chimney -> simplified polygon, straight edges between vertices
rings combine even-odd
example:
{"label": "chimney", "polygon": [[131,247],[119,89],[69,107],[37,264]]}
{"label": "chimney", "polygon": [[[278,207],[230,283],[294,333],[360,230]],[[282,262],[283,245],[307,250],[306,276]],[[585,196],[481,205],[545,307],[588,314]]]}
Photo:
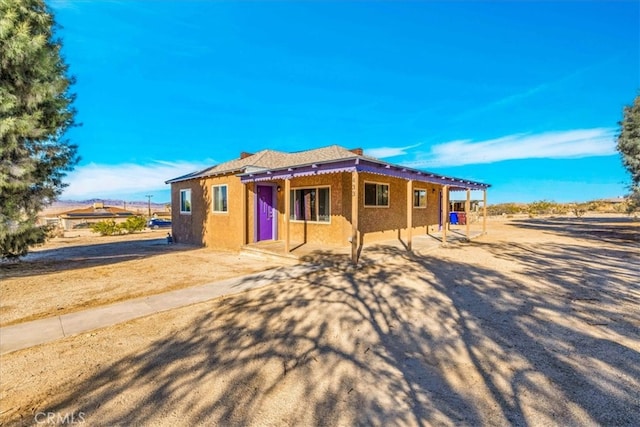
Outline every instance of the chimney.
{"label": "chimney", "polygon": [[254,155],[253,153],[245,152],[244,151],[240,153],[240,159],[244,159],[246,158]]}
{"label": "chimney", "polygon": [[352,149],[348,150],[359,156],[363,156],[363,149],[361,148],[354,148],[356,149]]}

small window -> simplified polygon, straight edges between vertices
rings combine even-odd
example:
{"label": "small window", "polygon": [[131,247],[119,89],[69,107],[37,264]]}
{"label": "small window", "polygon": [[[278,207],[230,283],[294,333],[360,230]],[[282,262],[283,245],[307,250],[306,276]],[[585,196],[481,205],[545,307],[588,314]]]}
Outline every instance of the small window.
{"label": "small window", "polygon": [[413,193],[414,195],[413,207],[418,208],[426,208],[427,203],[426,194],[426,190],[422,189],[415,189]]}
{"label": "small window", "polygon": [[365,206],[376,207],[389,207],[389,185],[387,184],[369,183],[365,182],[364,187]]}
{"label": "small window", "polygon": [[291,220],[319,222],[330,222],[330,190],[327,186],[320,188],[310,188],[294,189],[290,191],[290,202],[291,212],[290,216]]}
{"label": "small window", "polygon": [[227,185],[216,185],[212,187],[213,199],[213,212],[222,213],[228,212],[228,208],[227,201],[228,201],[227,194]]}
{"label": "small window", "polygon": [[190,189],[186,189],[184,190],[180,190],[180,212],[183,213],[191,213],[191,191]]}

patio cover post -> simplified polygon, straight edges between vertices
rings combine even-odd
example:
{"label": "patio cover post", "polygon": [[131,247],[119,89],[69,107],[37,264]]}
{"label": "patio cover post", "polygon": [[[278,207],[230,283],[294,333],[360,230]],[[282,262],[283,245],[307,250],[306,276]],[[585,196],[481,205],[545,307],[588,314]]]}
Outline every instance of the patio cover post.
{"label": "patio cover post", "polygon": [[487,213],[487,189],[484,189],[483,194],[483,221],[482,234],[486,234]]}
{"label": "patio cover post", "polygon": [[449,218],[449,207],[448,194],[449,188],[446,184],[442,188],[441,198],[441,202],[442,210],[441,208],[442,238],[442,245],[446,244],[447,240],[446,236],[447,232]]}
{"label": "patio cover post", "polygon": [[466,234],[467,240],[470,240],[470,204],[471,190],[467,188],[466,192],[465,213],[466,221],[465,219],[466,229]]}
{"label": "patio cover post", "polygon": [[407,241],[406,243],[408,252],[412,250],[412,231],[413,223],[412,219],[413,209],[413,201],[412,197],[413,195],[412,193],[413,181],[408,179],[407,184]]}
{"label": "patio cover post", "polygon": [[242,244],[247,246],[248,242],[248,232],[247,228],[248,224],[248,214],[247,205],[248,207],[247,198],[247,184],[243,182],[242,187],[241,201],[242,223]]}
{"label": "patio cover post", "polygon": [[284,192],[284,232],[285,254],[289,253],[290,249],[290,202],[289,198],[290,190],[290,179],[285,179]]}
{"label": "patio cover post", "polygon": [[359,175],[357,170],[352,172],[352,187],[351,210],[351,221],[352,225],[351,236],[351,256],[353,264],[357,264],[358,260],[358,227],[359,197]]}

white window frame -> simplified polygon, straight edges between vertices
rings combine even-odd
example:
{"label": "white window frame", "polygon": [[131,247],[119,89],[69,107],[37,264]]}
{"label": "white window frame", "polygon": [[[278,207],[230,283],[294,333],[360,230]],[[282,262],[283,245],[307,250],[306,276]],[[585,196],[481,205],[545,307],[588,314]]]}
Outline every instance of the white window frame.
{"label": "white window frame", "polygon": [[[229,203],[229,195],[228,184],[219,184],[215,185],[212,185],[212,213],[217,214],[228,214],[229,210],[228,201]],[[215,189],[223,187],[225,188],[225,197],[226,199],[224,205],[225,210],[216,210],[216,193]]]}
{"label": "white window frame", "polygon": [[[291,187],[289,197],[286,203],[291,203],[291,193],[295,194],[295,191],[300,190],[315,190],[319,196],[319,189],[328,189],[329,194],[328,217],[328,221],[296,219],[294,219],[295,215],[295,206],[290,206],[290,222],[295,223],[327,224],[331,224],[331,185],[322,185],[318,186],[311,186]],[[316,218],[320,218],[319,211],[319,202],[316,202]]]}
{"label": "white window frame", "polygon": [[[414,188],[413,191],[413,208],[420,209],[426,209],[427,207],[427,197],[428,193],[427,189],[423,188]],[[415,202],[416,192],[422,192],[420,191],[424,192],[424,206],[416,205]]]}
{"label": "white window frame", "polygon": [[[181,189],[180,192],[180,213],[183,214],[191,214],[193,208],[191,194],[191,189]],[[188,203],[189,210],[184,210],[183,201],[183,194],[189,195],[187,196],[189,200],[186,200]]]}
{"label": "white window frame", "polygon": [[[391,203],[391,199],[390,184],[386,182],[364,181],[363,190],[363,203],[365,208],[389,208]],[[378,191],[377,186],[387,186],[387,205],[368,205],[366,202],[366,184],[371,184],[376,185],[376,204],[378,199]]]}

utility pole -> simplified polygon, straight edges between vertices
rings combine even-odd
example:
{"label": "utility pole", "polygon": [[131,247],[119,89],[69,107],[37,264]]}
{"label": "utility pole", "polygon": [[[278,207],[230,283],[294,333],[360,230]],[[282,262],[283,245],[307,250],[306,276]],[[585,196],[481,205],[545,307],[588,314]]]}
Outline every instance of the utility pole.
{"label": "utility pole", "polygon": [[144,196],[148,198],[148,217],[151,218],[151,208],[150,201],[153,196],[154,195],[146,195]]}

